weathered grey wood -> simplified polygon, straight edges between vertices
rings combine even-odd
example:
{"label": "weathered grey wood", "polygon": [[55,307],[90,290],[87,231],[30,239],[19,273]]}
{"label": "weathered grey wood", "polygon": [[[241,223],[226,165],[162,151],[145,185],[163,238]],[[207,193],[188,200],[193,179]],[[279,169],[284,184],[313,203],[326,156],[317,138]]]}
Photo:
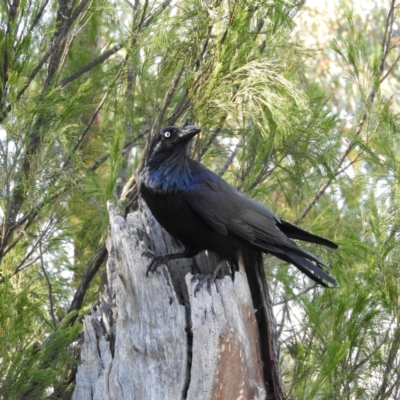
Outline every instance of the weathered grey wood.
{"label": "weathered grey wood", "polygon": [[[110,204],[110,234],[107,246],[109,251],[108,272],[112,296],[115,300],[117,316],[115,321],[100,316],[105,307],[101,305],[92,316],[85,317],[84,332],[85,339],[82,349],[83,365],[79,367],[76,382],[75,399],[178,399],[182,397],[186,382],[187,370],[187,344],[185,308],[179,302],[165,266],[161,267],[154,275],[147,278],[145,272],[149,260],[141,255],[148,247],[149,240],[146,233],[151,231],[151,226],[145,226],[141,213],[128,217],[126,221],[116,213],[114,207]],[[106,332],[106,325],[115,324],[115,334],[111,337]],[[115,348],[113,356],[109,357],[111,347]],[[102,329],[95,328],[99,323]]]}
{"label": "weathered grey wood", "polygon": [[189,288],[191,309],[191,318],[193,337],[193,359],[191,369],[191,377],[188,395],[188,399],[266,399],[266,393],[264,387],[262,371],[262,364],[259,347],[259,335],[249,288],[242,264],[241,270],[235,274],[234,283],[228,275],[211,286],[211,295],[204,286],[195,296],[196,283],[192,282],[190,273],[185,279]]}
{"label": "weathered grey wood", "polygon": [[143,211],[128,215],[126,221],[118,215],[114,207],[109,203],[110,229],[107,245],[109,256],[107,267],[109,285],[92,315],[84,317],[84,340],[81,353],[82,363],[78,369],[74,399],[144,399],[149,400],[266,399],[259,343],[260,339],[247,279],[242,266],[240,272],[236,272],[234,282],[228,275],[211,286],[211,294],[204,285],[195,296],[194,292],[197,282],[191,274],[204,267],[204,258],[198,256],[198,264],[185,260],[171,261],[169,268],[162,266],[153,274],[145,276],[149,259],[141,254],[148,249],[157,254],[182,251],[179,245],[161,229],[144,204],[140,204]]}

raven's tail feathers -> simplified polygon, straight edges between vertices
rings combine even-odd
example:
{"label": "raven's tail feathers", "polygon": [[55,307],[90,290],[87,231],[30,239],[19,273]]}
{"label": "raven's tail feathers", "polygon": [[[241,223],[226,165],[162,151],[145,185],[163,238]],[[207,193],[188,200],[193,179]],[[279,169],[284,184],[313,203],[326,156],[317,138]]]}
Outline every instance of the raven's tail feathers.
{"label": "raven's tail feathers", "polygon": [[309,242],[318,244],[335,249],[337,249],[338,245],[326,239],[312,234],[298,227],[283,220],[281,222],[278,226],[281,231],[287,236],[292,239],[296,239]]}
{"label": "raven's tail feathers", "polygon": [[302,272],[315,282],[325,287],[329,286],[323,281],[325,280],[335,286],[337,286],[336,280],[323,270],[321,266],[317,263],[315,264],[303,257],[291,251],[285,250],[285,256],[279,255],[275,255],[283,260],[293,264]]}

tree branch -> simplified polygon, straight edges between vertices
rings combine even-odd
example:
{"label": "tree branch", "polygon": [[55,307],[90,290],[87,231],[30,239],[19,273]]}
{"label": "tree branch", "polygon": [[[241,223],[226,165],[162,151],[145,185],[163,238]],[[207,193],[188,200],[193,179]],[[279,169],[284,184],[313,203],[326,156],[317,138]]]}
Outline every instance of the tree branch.
{"label": "tree branch", "polygon": [[155,11],[146,18],[145,18],[141,24],[141,27],[145,27],[149,26],[153,19],[161,14],[170,4],[172,0],[165,0],[161,5],[157,7]]}
{"label": "tree branch", "polygon": [[109,50],[103,53],[98,57],[94,59],[73,73],[68,76],[64,78],[56,84],[56,87],[64,87],[85,73],[91,71],[95,67],[103,62],[119,51],[123,46],[123,44],[118,44]]}
{"label": "tree branch", "polygon": [[373,400],[377,400],[381,399],[382,400],[387,399],[386,395],[386,391],[389,381],[389,376],[393,371],[393,365],[398,353],[400,345],[400,328],[398,327],[395,332],[390,348],[388,357],[384,372],[382,381],[380,387]]}
{"label": "tree branch", "polygon": [[67,33],[74,20],[78,17],[80,13],[86,5],[90,0],[82,0],[82,2],[78,5],[74,11],[71,16],[64,25],[61,31],[57,36],[45,54],[34,69],[28,78],[24,85],[20,90],[17,95],[17,101],[21,98],[25,91],[36,76],[44,64],[53,52],[57,49],[59,49],[60,44],[64,40]]}
{"label": "tree branch", "polygon": [[184,67],[181,67],[177,72],[174,77],[167,92],[165,94],[163,102],[160,110],[157,114],[157,117],[152,127],[151,132],[153,135],[155,131],[159,130],[161,122],[164,116],[166,110],[170,103],[177,86],[178,85],[184,71]]}
{"label": "tree branch", "polygon": [[98,249],[94,255],[87,268],[85,275],[82,279],[78,288],[75,293],[74,297],[68,309],[67,313],[69,313],[76,310],[80,310],[82,306],[85,294],[91,282],[99,269],[106,259],[108,252],[105,244],[102,244]]}
{"label": "tree branch", "polygon": [[86,126],[79,136],[72,150],[68,156],[66,160],[66,161],[61,164],[61,168],[65,168],[69,163],[73,154],[75,154],[86,135],[103,106],[107,96],[109,92],[107,91],[103,96],[100,102]]}
{"label": "tree branch", "polygon": [[[298,297],[309,292],[310,291],[319,287],[317,284],[313,284],[315,285],[310,286],[296,294],[296,297]],[[281,305],[286,304],[290,301],[295,299],[284,299],[284,300],[274,303],[273,302],[273,306]]]}
{"label": "tree branch", "polygon": [[235,147],[220,170],[219,170],[217,174],[220,176],[222,176],[226,171],[232,163],[238,152],[240,150],[242,146],[242,142],[240,141]]}
{"label": "tree branch", "polygon": [[54,312],[54,307],[52,293],[52,285],[49,279],[48,275],[44,266],[43,258],[42,245],[40,240],[39,244],[40,260],[40,266],[48,285],[49,295],[50,312],[53,322],[53,328],[56,328],[57,324],[57,321]]}

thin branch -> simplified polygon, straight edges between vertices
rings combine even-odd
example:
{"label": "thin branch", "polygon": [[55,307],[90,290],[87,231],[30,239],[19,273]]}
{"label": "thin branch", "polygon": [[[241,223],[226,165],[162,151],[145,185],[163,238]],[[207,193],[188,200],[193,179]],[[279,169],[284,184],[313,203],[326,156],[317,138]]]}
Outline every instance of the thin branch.
{"label": "thin branch", "polygon": [[[127,82],[126,93],[125,95],[127,104],[134,104],[134,93],[135,91],[137,74],[134,70],[132,63],[127,63]],[[117,182],[116,189],[115,189],[117,197],[120,197],[124,187],[126,180],[128,171],[129,157],[125,156],[118,177]],[[131,119],[128,114],[125,116],[126,136],[129,141],[133,136],[133,125]],[[135,7],[139,8],[139,0],[135,0]],[[139,17],[139,12],[135,14]],[[135,55],[138,56],[138,51]]]}
{"label": "thin branch", "polygon": [[95,67],[103,62],[119,51],[123,46],[123,44],[118,44],[109,50],[103,53],[98,57],[94,59],[68,76],[63,79],[57,83],[56,87],[64,87],[85,73],[91,71]]}
{"label": "thin branch", "polygon": [[400,53],[394,62],[390,67],[384,76],[380,79],[380,83],[381,83],[390,75],[394,68],[397,64],[400,59]]}
{"label": "thin branch", "polygon": [[166,110],[169,105],[181,78],[185,67],[181,67],[177,72],[174,77],[169,88],[164,97],[164,99],[160,110],[157,115],[157,117],[152,127],[151,132],[153,133],[159,129],[162,120],[164,116]]}
{"label": "thin branch", "polygon": [[44,4],[42,6],[37,14],[35,18],[32,22],[29,28],[29,32],[31,33],[36,27],[42,17],[45,10],[49,2],[49,0],[45,0]]}
{"label": "thin branch", "polygon": [[381,46],[382,50],[382,56],[379,68],[380,75],[382,75],[384,69],[384,65],[388,54],[390,49],[390,44],[392,35],[394,18],[395,2],[395,0],[392,0],[391,3],[390,7],[386,20],[385,31]]}
{"label": "thin branch", "polygon": [[391,397],[394,390],[397,392],[400,381],[400,376],[399,374],[395,375],[397,376],[396,380],[394,382],[390,387],[385,394],[385,396],[381,399],[383,400],[393,398],[398,398],[398,396],[394,395],[396,396]]}
{"label": "thin branch", "polygon": [[172,0],[166,0],[168,1],[164,1],[160,6],[156,8],[157,9],[145,19],[144,20],[141,24],[141,27],[145,27],[149,26],[153,19],[161,14],[170,4]]}
{"label": "thin branch", "polygon": [[119,78],[121,74],[123,69],[121,67],[120,69],[109,87],[107,91],[103,96],[99,104],[93,114],[91,118],[87,124],[85,128],[79,136],[72,150],[68,156],[65,162],[66,163],[62,163],[61,168],[65,168],[66,165],[70,162],[72,155],[73,154],[77,151],[79,147],[89,130],[103,106],[107,97],[110,92],[111,88],[112,88]]}
{"label": "thin branch", "polygon": [[[74,186],[70,183],[63,187],[57,191],[51,196],[45,200],[42,201],[30,210],[13,225],[7,230],[7,238],[11,236],[11,235],[16,229],[21,228],[23,224],[28,223],[24,227],[25,230],[30,226],[34,219],[38,214],[46,205],[55,200]],[[3,257],[8,252],[19,242],[15,241],[5,247],[1,256]],[[8,241],[4,240],[4,243]]]}
{"label": "thin branch", "polygon": [[[16,275],[20,272],[33,265],[40,257],[41,256],[37,256],[28,262],[19,266],[19,267],[12,272],[7,275],[7,279],[11,279],[12,277]],[[4,283],[6,279],[3,275],[0,280],[0,284],[4,284]]]}
{"label": "thin branch", "polygon": [[9,48],[12,40],[13,28],[17,15],[18,11],[20,7],[20,0],[9,1],[8,4],[9,8],[8,13],[7,27],[4,36],[2,36],[2,49],[3,51],[1,55],[2,61],[0,65],[0,82],[1,86],[0,91],[0,118],[2,119],[8,113],[7,108],[4,111],[4,107],[6,103],[6,96],[8,84],[9,72]]}
{"label": "thin branch", "polygon": [[19,241],[21,238],[23,234],[22,230],[21,232],[18,233],[12,242],[5,247],[2,252],[2,256],[4,257]]}
{"label": "thin branch", "polygon": [[374,400],[382,399],[383,400],[387,398],[385,395],[389,379],[389,375],[393,372],[393,365],[396,358],[398,354],[400,339],[400,328],[397,328],[395,332],[393,340],[392,339],[391,344],[384,373],[379,390],[374,398]]}
{"label": "thin branch", "polygon": [[20,90],[17,95],[17,100],[19,100],[22,96],[33,80],[41,69],[44,64],[53,52],[57,49],[59,49],[60,44],[64,40],[67,33],[70,27],[74,21],[89,1],[90,0],[82,0],[82,2],[77,6],[72,15],[65,24],[62,30],[52,44],[45,54],[34,69],[23,86]]}
{"label": "thin branch", "polygon": [[139,8],[139,2],[136,0],[134,5],[133,3],[130,2],[132,1],[127,0],[126,1],[131,8],[133,12],[136,12]]}
{"label": "thin branch", "polygon": [[346,165],[342,167],[335,173],[335,177],[345,172],[347,169],[358,161],[360,161],[359,160],[361,156],[364,152],[362,149],[354,158],[353,160],[352,160]]}
{"label": "thin branch", "polygon": [[[14,276],[31,266],[37,261],[40,259],[40,255],[38,255],[28,262],[24,262],[28,259],[25,256],[23,263],[20,263],[16,269],[7,275],[7,278],[3,276],[0,275],[1,276],[0,281],[0,285],[4,284],[6,280],[6,279],[10,279]],[[49,248],[49,246],[47,246],[44,251],[45,253]],[[29,255],[33,254],[32,253],[31,251]]]}
{"label": "thin branch", "polygon": [[[273,155],[274,147],[274,143],[272,142],[268,152],[267,156],[264,161],[261,170],[251,185],[244,190],[245,195],[246,194],[248,193],[258,185],[265,177],[264,175],[268,173],[269,165],[271,161]],[[244,184],[244,182],[248,175],[251,171],[252,166],[249,166],[245,174],[241,180],[242,180],[240,187]],[[272,141],[273,141],[275,134],[274,132],[272,139]]]}
{"label": "thin branch", "polygon": [[220,127],[219,125],[210,136],[205,145],[199,152],[199,153],[197,158],[199,162],[212,144],[222,129],[223,127],[221,123]]}
{"label": "thin branch", "polygon": [[[42,232],[40,234],[37,241],[33,244],[31,248],[25,256],[20,262],[14,270],[14,271],[9,274],[7,278],[10,278],[29,266],[33,264],[34,261],[39,260],[40,256],[34,258],[34,260],[29,262],[25,265],[26,262],[32,255],[41,244],[41,242],[45,236],[51,228],[51,224],[49,223],[45,230]],[[2,284],[6,281],[4,277],[0,279],[0,284]],[[49,219],[50,221],[51,219],[51,215]]]}
{"label": "thin branch", "polygon": [[100,102],[86,126],[79,136],[73,148],[67,158],[66,161],[61,164],[61,168],[65,168],[69,163],[71,159],[73,154],[77,151],[79,147],[86,135],[103,106],[109,92],[107,91],[103,96]]}
{"label": "thin branch", "polygon": [[191,106],[192,102],[188,96],[188,90],[186,90],[183,96],[180,101],[170,113],[167,117],[166,120],[168,125],[174,125],[176,121],[182,114],[185,110]]}
{"label": "thin branch", "polygon": [[218,172],[217,174],[220,176],[222,176],[226,171],[232,163],[238,152],[241,148],[242,145],[241,140],[235,147],[226,161],[222,167]]}
{"label": "thin branch", "polygon": [[[45,1],[39,10],[31,24],[27,30],[28,31],[24,31],[24,35],[27,32],[32,33],[41,19],[47,6],[49,2],[49,0],[45,0]],[[16,47],[15,54],[19,55],[21,48],[23,48],[23,44],[28,40],[29,40],[29,35],[26,35],[18,44]]]}
{"label": "thin branch", "polygon": [[[319,285],[315,284],[311,286],[310,286],[296,294],[296,297],[298,297],[309,292],[310,291],[317,288],[318,286]],[[290,301],[292,301],[295,299],[284,299],[284,300],[274,303],[273,302],[273,306],[281,305],[286,304]]]}
{"label": "thin branch", "polygon": [[[281,321],[279,325],[280,325],[277,334],[279,339],[281,336],[285,325],[286,315],[287,313],[288,315],[288,304],[286,303],[283,308],[282,313],[282,317]],[[274,306],[274,304],[271,305]]]}
{"label": "thin branch", "polygon": [[354,372],[361,367],[375,355],[379,352],[382,347],[387,344],[389,333],[387,330],[385,333],[385,337],[381,342],[368,356],[364,358],[360,361],[356,363],[351,363],[353,364],[352,371]]}
{"label": "thin branch", "polygon": [[[67,34],[70,27],[74,21],[79,15],[88,2],[90,0],[83,0],[75,9],[72,13],[71,17],[66,20],[63,25],[64,25],[61,30],[58,34],[53,36],[53,39],[50,47],[38,63],[29,76],[25,83],[19,91],[16,97],[17,101],[22,97],[26,90],[34,79],[50,56],[52,55],[54,51],[59,50],[61,44],[65,39]],[[1,112],[0,117],[0,123],[2,122],[11,110],[11,104],[9,104],[5,110]],[[49,84],[49,79],[46,79],[46,83]],[[40,12],[44,12],[41,9]]]}
{"label": "thin branch", "polygon": [[102,244],[96,252],[89,264],[85,275],[82,279],[80,284],[78,288],[75,293],[74,297],[67,312],[69,313],[75,310],[79,310],[83,303],[84,297],[89,286],[95,275],[101,266],[104,262],[108,253],[107,249],[105,244]]}
{"label": "thin branch", "polygon": [[220,125],[215,128],[213,133],[210,136],[207,142],[203,148],[199,151],[197,158],[198,161],[200,161],[211,145],[215,139],[219,134],[220,133],[227,118],[227,114],[224,115],[224,116],[220,118]]}
{"label": "thin branch", "polygon": [[48,275],[44,266],[43,257],[42,247],[42,243],[40,241],[39,245],[40,261],[40,265],[48,285],[49,294],[50,312],[52,317],[53,323],[53,325],[54,329],[57,325],[57,321],[54,312],[54,307],[52,293],[52,285],[49,279]]}
{"label": "thin branch", "polygon": [[[57,68],[55,72],[57,72],[57,78],[53,81],[57,82],[62,71],[62,69],[65,64],[66,59],[71,49],[75,39],[77,36],[85,27],[89,22],[91,18],[87,18],[87,20],[82,23],[89,11],[92,3],[90,3],[87,8],[85,12],[81,13],[78,18],[75,27],[71,31],[70,35],[66,36],[65,43],[62,50],[60,54],[59,60],[57,64]],[[53,86],[57,88],[57,85]]]}
{"label": "thin branch", "polygon": [[265,23],[265,19],[264,18],[260,18],[259,20],[258,18],[256,30],[253,37],[254,42],[258,37],[259,33],[260,35],[261,30],[263,27]]}
{"label": "thin branch", "polygon": [[[150,132],[150,128],[146,128],[138,134],[133,140],[126,143],[125,144],[123,149],[123,153],[124,153],[137,142],[137,141]],[[101,165],[109,159],[110,156],[111,155],[107,154],[104,156],[99,160],[95,162],[87,168],[90,170],[95,170]]]}
{"label": "thin branch", "polygon": [[[148,8],[149,2],[149,0],[145,0],[144,3],[141,8],[142,10],[139,23],[137,25],[137,32],[139,32],[142,27],[145,20],[145,15]],[[138,37],[134,35],[132,38],[131,43],[131,47],[133,47],[133,46],[136,41],[136,37]],[[135,12],[134,20],[136,23],[136,18],[139,20],[138,14],[136,13]],[[135,0],[135,4],[136,2],[136,0]]]}

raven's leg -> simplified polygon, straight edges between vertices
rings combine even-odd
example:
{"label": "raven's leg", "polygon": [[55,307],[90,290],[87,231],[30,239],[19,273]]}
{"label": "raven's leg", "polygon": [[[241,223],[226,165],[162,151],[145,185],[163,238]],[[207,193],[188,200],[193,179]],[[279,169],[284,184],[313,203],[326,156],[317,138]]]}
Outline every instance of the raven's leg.
{"label": "raven's leg", "polygon": [[152,253],[148,251],[143,252],[142,255],[153,259],[150,263],[147,268],[146,275],[148,276],[149,272],[153,272],[157,269],[159,265],[165,264],[168,265],[168,261],[170,260],[184,258],[191,258],[195,256],[199,252],[189,251],[191,250],[186,250],[185,252],[169,254],[164,255],[160,256],[156,256]]}

